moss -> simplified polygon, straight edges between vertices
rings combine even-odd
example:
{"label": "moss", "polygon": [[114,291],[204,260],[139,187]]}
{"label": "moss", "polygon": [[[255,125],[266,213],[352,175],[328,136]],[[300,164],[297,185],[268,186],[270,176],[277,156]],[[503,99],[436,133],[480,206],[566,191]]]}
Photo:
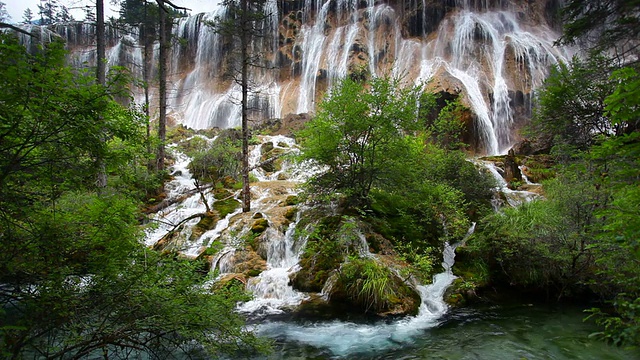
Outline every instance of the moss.
{"label": "moss", "polygon": [[350,304],[352,309],[357,310],[362,313],[371,312],[381,315],[417,314],[421,302],[418,293],[406,284],[387,267],[371,258],[352,258],[343,265],[330,295],[330,301],[346,302]]}
{"label": "moss", "polygon": [[287,206],[297,205],[300,201],[299,197],[295,195],[289,195],[285,200],[284,205]]}
{"label": "moss", "polygon": [[259,276],[262,272],[262,270],[258,269],[252,269],[248,271],[247,274],[248,277],[255,277]]}
{"label": "moss", "polygon": [[224,188],[230,189],[234,189],[238,181],[231,176],[225,176],[221,181]]}
{"label": "moss", "polygon": [[255,234],[259,234],[265,231],[266,229],[269,225],[268,220],[267,220],[263,218],[259,219],[256,219],[251,228],[251,232]]}
{"label": "moss", "polygon": [[205,256],[213,256],[217,254],[219,252],[220,248],[219,247],[215,247],[211,246],[213,247],[209,247],[200,255]]}
{"label": "moss", "polygon": [[523,166],[523,172],[528,178],[531,182],[538,183],[556,176],[556,172],[554,168],[554,162],[550,155],[534,155],[525,157],[522,162]]}
{"label": "moss", "polygon": [[273,150],[274,148],[273,144],[270,142],[266,142],[261,145],[261,152],[263,155],[263,156]]}
{"label": "moss", "polygon": [[201,219],[196,226],[201,228],[205,230],[210,230],[214,228],[219,218],[215,215],[217,214],[210,213],[208,213],[203,217]]}
{"label": "moss", "polygon": [[290,221],[294,221],[298,210],[296,207],[292,207],[288,208],[284,215],[285,218]]}
{"label": "moss", "polygon": [[190,236],[190,240],[194,240],[199,238],[203,234],[207,231],[213,229],[216,225],[220,218],[217,213],[210,212],[206,213],[194,227]]}
{"label": "moss", "polygon": [[214,198],[217,200],[220,200],[228,198],[232,196],[233,194],[229,191],[228,190],[221,187],[216,187],[213,191]]}
{"label": "moss", "polygon": [[213,207],[219,214],[221,218],[225,218],[228,214],[232,213],[242,205],[234,198],[230,198],[226,200],[219,200],[214,202]]}
{"label": "moss", "polygon": [[167,142],[174,143],[178,143],[194,135],[195,131],[183,125],[179,125],[172,128],[167,132],[166,136]]}

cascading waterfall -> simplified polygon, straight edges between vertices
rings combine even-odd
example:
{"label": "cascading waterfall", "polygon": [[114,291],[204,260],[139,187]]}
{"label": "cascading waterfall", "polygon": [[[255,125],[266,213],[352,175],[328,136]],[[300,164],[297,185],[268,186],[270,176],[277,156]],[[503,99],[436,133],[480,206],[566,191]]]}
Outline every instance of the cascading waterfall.
{"label": "cascading waterfall", "polygon": [[[436,90],[463,94],[464,102],[476,113],[475,127],[479,153],[502,154],[517,140],[513,132],[526,118],[533,93],[546,76],[549,66],[570,57],[571,49],[553,47],[557,34],[546,25],[544,14],[530,2],[516,0],[506,1],[457,1],[456,7],[436,18],[429,12],[430,2],[418,1],[407,7],[394,1],[306,0],[286,6],[271,0],[266,2],[267,17],[260,26],[265,32],[265,36],[255,40],[251,47],[263,57],[266,67],[251,68],[250,76],[254,91],[249,102],[256,110],[257,120],[280,117],[290,112],[314,112],[322,94],[351,72],[366,70],[369,76],[403,76],[407,83],[422,84],[434,80]],[[212,12],[179,19],[173,30],[176,40],[171,61],[171,82],[173,86],[169,99],[169,108],[177,122],[196,129],[237,127],[240,122],[239,87],[221,75],[228,73],[234,55],[225,53],[232,45],[203,23],[225,15],[225,7],[212,4]],[[110,40],[117,49],[109,59],[110,63],[128,66],[136,73],[142,69],[138,31],[115,30],[109,33]],[[92,29],[76,25],[57,29],[68,41],[78,64],[95,61],[89,49]],[[403,20],[419,22],[413,32]],[[524,106],[524,110],[516,110],[515,106]],[[126,57],[123,52],[137,53]]]}
{"label": "cascading waterfall", "polygon": [[[475,162],[489,171],[496,181],[497,185],[495,189],[494,189],[496,193],[500,193],[504,195],[504,198],[509,206],[516,207],[524,203],[529,202],[535,199],[540,198],[539,194],[533,192],[522,190],[513,190],[509,188],[507,183],[493,162],[489,161],[477,161]],[[500,211],[500,208],[504,205],[501,197],[494,197],[493,206],[495,211]],[[523,179],[527,179],[526,178],[523,173]]]}
{"label": "cascading waterfall", "polygon": [[[299,324],[284,322],[268,322],[257,325],[254,329],[260,334],[290,342],[305,344],[330,351],[332,356],[344,357],[353,354],[368,353],[402,347],[425,330],[437,326],[448,309],[443,297],[445,291],[456,277],[452,274],[451,269],[454,263],[456,245],[451,246],[446,242],[443,253],[443,272],[435,275],[432,284],[418,287],[422,300],[418,315],[394,321],[377,323],[359,323],[339,321],[305,324]],[[471,226],[468,237],[475,227]]]}
{"label": "cascading waterfall", "polygon": [[[443,293],[455,278],[450,270],[454,263],[455,247],[446,244],[443,253],[443,272],[435,276],[432,284],[416,287],[423,300],[418,315],[386,323],[362,324],[343,322],[318,323],[307,325],[266,321],[256,327],[257,332],[274,337],[281,337],[328,349],[335,355],[339,356],[358,352],[397,347],[429,328],[437,325],[448,308],[443,299]],[[289,284],[290,275],[299,270],[298,262],[306,241],[306,237],[295,233],[299,220],[306,210],[302,207],[297,213],[297,217],[282,231],[272,223],[262,235],[261,245],[265,248],[267,268],[257,276],[248,279],[246,288],[254,294],[253,300],[240,305],[238,310],[254,317],[278,314],[291,309],[306,299],[308,295],[295,290]],[[282,136],[260,136],[261,144],[253,146],[250,163],[254,168],[254,176],[260,180],[252,186],[253,198],[252,209],[271,223],[274,210],[280,207],[280,197],[296,193],[295,185],[305,180],[319,169],[305,168],[305,164],[297,164],[295,171],[288,162],[283,162],[283,173],[266,173],[257,166],[263,158],[261,151],[267,143],[269,148],[291,152],[298,151],[293,139]],[[181,231],[185,239],[180,244],[180,252],[187,256],[195,257],[214,242],[222,242],[223,248],[212,260],[212,266],[217,269],[220,278],[234,271],[236,254],[246,246],[241,239],[249,230],[238,210],[217,223],[214,229],[206,232],[196,239],[191,239],[189,229],[198,219],[185,225]],[[201,196],[199,192],[159,212],[154,218],[159,225],[147,232],[147,245],[153,245],[178,223],[189,216],[205,211]],[[166,185],[169,198],[179,197],[194,187],[188,167],[190,159],[174,149],[176,161],[172,168],[174,179]],[[362,257],[377,258],[376,254],[371,254],[364,235],[357,232],[342,241],[352,241]],[[213,197],[205,192],[206,201],[214,201]],[[308,335],[312,330],[313,336]]]}

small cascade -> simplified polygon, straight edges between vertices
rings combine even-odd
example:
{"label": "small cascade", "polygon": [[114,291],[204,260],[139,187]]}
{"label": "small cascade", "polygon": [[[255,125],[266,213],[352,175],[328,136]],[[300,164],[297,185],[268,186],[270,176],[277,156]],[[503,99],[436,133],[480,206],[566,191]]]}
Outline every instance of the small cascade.
{"label": "small cascade", "polygon": [[[509,188],[507,183],[498,170],[494,162],[488,161],[478,161],[479,164],[487,169],[492,175],[495,178],[498,185],[495,189],[497,194],[504,194],[503,198],[499,196],[495,196],[493,202],[494,210],[499,211],[506,200],[507,206],[516,207],[524,203],[529,202],[540,197],[540,195],[536,193],[524,190],[513,190]],[[524,175],[522,179],[525,179]]]}
{"label": "small cascade", "polygon": [[[254,327],[259,334],[282,340],[304,344],[329,350],[332,356],[341,357],[346,357],[352,354],[372,353],[377,351],[398,348],[404,346],[427,329],[437,326],[448,309],[443,299],[444,292],[456,277],[452,274],[451,269],[454,263],[456,245],[445,244],[443,255],[443,272],[434,276],[432,284],[418,287],[422,300],[418,316],[388,322],[372,323],[358,323],[338,321],[302,324],[279,322],[264,322]],[[474,231],[475,223],[469,230],[467,237]],[[329,280],[325,287],[331,286]]]}
{"label": "small cascade", "polygon": [[258,276],[248,281],[247,288],[253,295],[253,299],[239,306],[238,311],[254,315],[269,315],[281,313],[286,309],[294,307],[308,297],[306,295],[293,289],[289,284],[290,275],[298,270],[296,266],[299,260],[300,251],[304,248],[304,240],[298,241],[294,238],[296,222],[292,222],[283,236],[277,231],[269,229],[266,235],[268,239],[267,250],[267,269]]}
{"label": "small cascade", "polygon": [[[154,226],[150,227],[146,230],[145,245],[150,246],[155,244],[171,231],[176,230],[176,226],[180,224],[183,220],[195,215],[206,212],[206,207],[199,192],[186,197],[184,200],[167,207],[155,214],[151,219]],[[194,189],[195,187],[192,176],[188,168],[191,161],[189,157],[177,150],[174,145],[169,148],[176,160],[172,168],[173,179],[169,182],[165,184],[165,190],[169,199],[180,197]],[[189,238],[192,226],[198,223],[200,217],[196,217],[183,223],[184,232],[182,233],[182,237]],[[194,250],[188,246],[180,250],[193,254]],[[210,202],[214,201],[213,197],[208,193],[205,197],[206,201]]]}

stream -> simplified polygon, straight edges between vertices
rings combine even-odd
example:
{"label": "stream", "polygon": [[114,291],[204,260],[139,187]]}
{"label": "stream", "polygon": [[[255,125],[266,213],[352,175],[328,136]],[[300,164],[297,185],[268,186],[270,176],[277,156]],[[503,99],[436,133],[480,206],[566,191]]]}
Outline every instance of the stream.
{"label": "stream", "polygon": [[[341,319],[321,320],[296,315],[290,311],[312,294],[300,293],[290,286],[290,275],[298,270],[298,259],[307,239],[295,235],[295,230],[302,211],[286,228],[269,226],[264,235],[266,270],[247,280],[247,290],[253,294],[252,300],[238,306],[238,311],[247,316],[250,329],[274,341],[274,352],[260,359],[629,359],[640,359],[640,352],[612,347],[588,336],[600,329],[593,322],[584,322],[583,308],[572,306],[552,307],[530,304],[527,300],[494,306],[481,306],[452,309],[444,302],[443,294],[456,277],[450,272],[454,262],[456,245],[445,244],[441,273],[435,275],[431,284],[415,286],[423,299],[418,315],[392,319],[384,321],[350,317]],[[188,257],[195,257],[214,242],[219,242],[222,249],[211,263],[217,269],[220,277],[234,272],[235,253],[245,246],[238,242],[239,235],[247,232],[252,221],[237,210],[218,222],[215,228],[190,241],[191,224],[185,223],[181,252]],[[281,170],[268,174],[258,168],[252,170],[257,182],[252,184],[252,210],[275,224],[281,216],[283,199],[296,193],[296,186],[318,169],[290,164],[285,160]],[[148,230],[145,244],[152,246],[179,220],[204,210],[202,199],[197,193],[155,214],[159,225]],[[187,166],[191,159],[175,151],[174,180],[166,185],[170,196],[177,196],[194,186]],[[281,136],[260,136],[261,141],[287,152],[298,152],[294,140]],[[529,200],[537,194],[510,190],[502,183],[498,187],[512,206]],[[254,146],[249,161],[253,166],[260,161],[262,146]],[[486,167],[499,178],[494,165],[485,163]],[[211,194],[206,194],[206,201],[215,202]],[[374,259],[376,254],[366,253]]]}
{"label": "stream", "polygon": [[392,330],[387,323],[360,324],[344,322],[275,322],[262,325],[259,333],[275,340],[274,353],[263,359],[479,359],[580,359],[584,360],[611,359],[640,359],[639,350],[627,350],[610,346],[595,339],[588,338],[590,334],[599,330],[593,322],[582,322],[585,315],[580,307],[572,306],[552,307],[522,303],[514,303],[489,307],[469,307],[452,309],[430,328],[416,330],[411,334],[399,334],[393,331],[379,332],[380,327]]}

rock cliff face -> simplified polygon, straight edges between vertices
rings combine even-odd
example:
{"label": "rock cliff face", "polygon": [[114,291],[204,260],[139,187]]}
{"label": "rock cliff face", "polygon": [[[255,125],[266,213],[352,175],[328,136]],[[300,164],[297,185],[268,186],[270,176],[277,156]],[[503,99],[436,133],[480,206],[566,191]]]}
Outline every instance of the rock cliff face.
{"label": "rock cliff face", "polygon": [[[251,75],[255,92],[252,96],[253,117],[257,121],[283,117],[288,114],[313,113],[322,96],[343,77],[367,78],[373,76],[401,76],[407,83],[425,85],[425,90],[460,95],[475,114],[472,126],[477,152],[488,154],[504,153],[516,140],[516,131],[529,117],[533,89],[541,85],[549,66],[568,57],[568,50],[553,47],[558,25],[554,15],[559,7],[559,0],[391,0],[387,1],[365,0],[267,0],[268,17],[261,25],[266,36],[254,40],[252,50],[261,57],[263,67],[253,69]],[[174,46],[172,50],[170,108],[176,121],[192,128],[234,127],[239,125],[239,88],[229,79],[235,43],[214,33],[204,22],[225,14],[225,9],[220,7],[207,14],[201,14],[178,20],[173,29]],[[129,32],[109,31],[109,63],[128,66],[141,78],[142,53],[136,29]],[[77,66],[93,63],[91,27],[82,24],[56,28],[68,42]]]}

